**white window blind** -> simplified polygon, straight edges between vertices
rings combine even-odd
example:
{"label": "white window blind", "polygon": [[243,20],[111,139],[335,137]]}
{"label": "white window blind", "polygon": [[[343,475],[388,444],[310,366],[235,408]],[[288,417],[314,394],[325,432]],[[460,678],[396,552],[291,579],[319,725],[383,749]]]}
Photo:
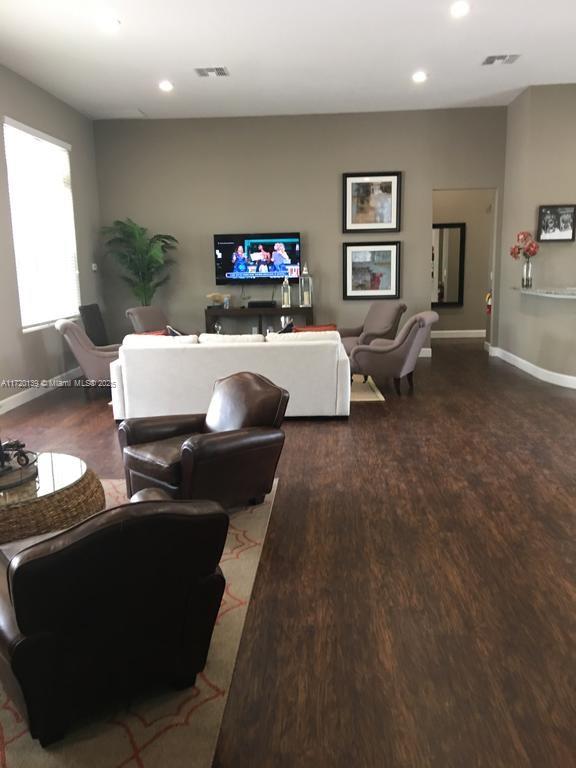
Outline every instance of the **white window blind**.
{"label": "white window blind", "polygon": [[66,146],[6,121],[4,125],[4,136],[12,226],[22,327],[25,329],[77,314],[80,300],[73,204],[70,174],[69,150]]}

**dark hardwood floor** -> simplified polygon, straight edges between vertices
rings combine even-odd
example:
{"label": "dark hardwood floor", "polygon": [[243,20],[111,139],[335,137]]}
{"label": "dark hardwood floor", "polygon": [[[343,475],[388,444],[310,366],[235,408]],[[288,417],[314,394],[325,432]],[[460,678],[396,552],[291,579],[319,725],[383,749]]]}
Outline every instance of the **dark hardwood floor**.
{"label": "dark hardwood floor", "polygon": [[[279,471],[280,483],[248,614],[214,764],[218,768],[304,767],[445,768],[569,768],[576,765],[576,549],[576,392],[543,384],[484,354],[476,343],[435,343],[433,361],[419,361],[414,398],[387,393],[387,403],[354,403],[350,420],[286,422],[287,441]],[[18,435],[39,448],[61,448],[81,455],[104,478],[123,474],[110,411],[104,400],[87,403],[69,391],[49,395],[2,418],[2,433]]]}

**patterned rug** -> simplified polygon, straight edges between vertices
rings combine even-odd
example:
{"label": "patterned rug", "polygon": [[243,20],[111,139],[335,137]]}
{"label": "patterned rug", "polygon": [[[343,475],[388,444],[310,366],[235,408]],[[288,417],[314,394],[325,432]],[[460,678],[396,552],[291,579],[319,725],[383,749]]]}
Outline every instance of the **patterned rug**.
{"label": "patterned rug", "polygon": [[385,398],[384,397],[370,376],[365,384],[363,380],[364,378],[362,375],[354,374],[352,378],[351,391],[351,402],[384,402]]}
{"label": "patterned rug", "polygon": [[[195,687],[178,693],[169,692],[162,696],[133,702],[129,709],[113,712],[108,719],[71,732],[64,740],[44,750],[31,738],[26,727],[4,691],[0,686],[0,768],[136,768],[207,768],[211,766],[250,597],[278,482],[276,479],[273,489],[262,505],[241,509],[232,513],[227,541],[221,563],[227,584],[213,636],[206,667],[198,676]],[[108,508],[126,501],[124,480],[103,480]]]}

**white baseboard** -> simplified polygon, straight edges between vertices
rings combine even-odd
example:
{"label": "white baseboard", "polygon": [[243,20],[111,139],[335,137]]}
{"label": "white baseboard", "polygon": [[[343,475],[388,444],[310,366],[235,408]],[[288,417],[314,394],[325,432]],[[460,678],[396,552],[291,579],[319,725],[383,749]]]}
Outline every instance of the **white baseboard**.
{"label": "white baseboard", "polygon": [[0,401],[0,414],[6,413],[39,397],[48,393],[58,387],[58,382],[68,381],[80,377],[82,373],[81,369],[77,367],[56,376],[50,380],[46,380],[43,386],[25,388],[20,390],[15,394],[8,397]]}
{"label": "white baseboard", "polygon": [[486,329],[477,329],[475,330],[431,330],[431,338],[486,338]]}
{"label": "white baseboard", "polygon": [[420,350],[419,357],[422,358],[431,358],[432,356],[432,351],[431,347],[427,347],[429,348],[423,348]]}
{"label": "white baseboard", "polygon": [[499,358],[531,375],[539,380],[559,386],[572,389],[576,389],[576,376],[559,373],[540,367],[501,348],[489,345],[489,355]]}
{"label": "white baseboard", "polygon": [[484,350],[489,352],[490,354],[491,347],[492,349],[490,342],[486,341],[484,343]]}

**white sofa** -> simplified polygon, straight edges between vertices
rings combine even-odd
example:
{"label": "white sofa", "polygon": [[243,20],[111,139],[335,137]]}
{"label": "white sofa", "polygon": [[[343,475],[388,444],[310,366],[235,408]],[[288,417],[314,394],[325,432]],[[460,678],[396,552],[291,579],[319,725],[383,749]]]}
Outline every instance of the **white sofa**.
{"label": "white sofa", "polygon": [[350,407],[350,362],[337,332],[322,333],[270,334],[266,340],[262,337],[226,337],[202,334],[199,339],[194,337],[127,336],[120,349],[118,360],[111,364],[112,402],[115,419],[205,412],[210,400],[214,383],[218,379],[240,371],[260,373],[291,393],[286,416],[348,416]]}

